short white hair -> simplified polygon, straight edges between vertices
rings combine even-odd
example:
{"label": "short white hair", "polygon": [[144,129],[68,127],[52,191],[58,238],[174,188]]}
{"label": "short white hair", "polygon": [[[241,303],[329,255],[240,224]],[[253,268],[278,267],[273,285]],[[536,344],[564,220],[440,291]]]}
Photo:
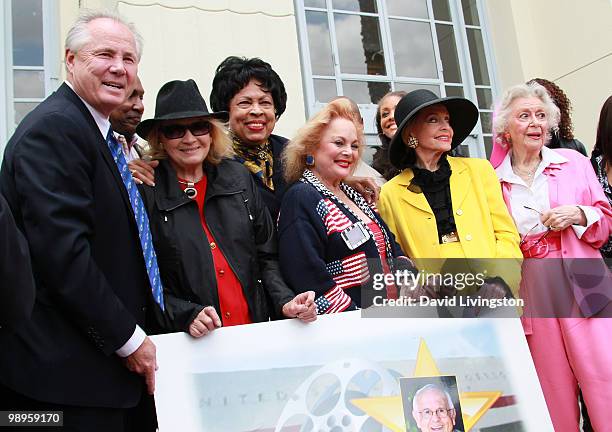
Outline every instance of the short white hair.
{"label": "short white hair", "polygon": [[414,394],[413,401],[413,411],[418,412],[418,398],[424,393],[431,391],[436,391],[446,396],[447,401],[448,405],[448,409],[454,409],[454,405],[451,397],[447,390],[442,387],[438,385],[434,384],[427,384],[421,388]]}
{"label": "short white hair", "polygon": [[494,133],[499,136],[506,132],[512,111],[511,106],[514,101],[519,98],[529,98],[534,97],[540,99],[543,103],[549,128],[554,131],[558,131],[558,126],[560,119],[560,111],[551,98],[545,87],[535,82],[532,83],[516,85],[508,89],[504,94],[501,101],[495,109],[492,128]]}
{"label": "short white hair", "polygon": [[65,41],[65,49],[70,51],[76,53],[92,40],[88,24],[94,20],[99,19],[111,19],[127,27],[133,35],[136,47],[136,53],[139,60],[142,56],[143,44],[143,39],[133,23],[127,21],[117,13],[113,11],[95,10],[83,10],[68,32]]}

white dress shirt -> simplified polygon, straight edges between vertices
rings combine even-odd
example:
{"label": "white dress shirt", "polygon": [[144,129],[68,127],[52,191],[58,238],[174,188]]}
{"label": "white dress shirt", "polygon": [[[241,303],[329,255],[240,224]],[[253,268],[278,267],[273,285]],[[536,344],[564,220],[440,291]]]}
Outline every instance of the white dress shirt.
{"label": "white dress shirt", "polygon": [[137,151],[135,147],[138,141],[138,137],[135,133],[133,136],[130,143],[128,143],[124,135],[114,131],[117,141],[122,145],[123,153],[127,163],[129,163],[135,160],[140,159],[140,156]]}

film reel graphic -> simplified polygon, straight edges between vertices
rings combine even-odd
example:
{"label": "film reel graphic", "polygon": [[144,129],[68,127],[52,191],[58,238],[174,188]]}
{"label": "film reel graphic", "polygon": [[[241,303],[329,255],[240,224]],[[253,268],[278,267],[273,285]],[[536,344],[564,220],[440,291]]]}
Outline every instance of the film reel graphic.
{"label": "film reel graphic", "polygon": [[315,372],[305,380],[288,400],[279,418],[275,432],[389,432],[391,431],[350,403],[351,399],[379,396],[399,396],[399,387],[397,379],[390,371],[370,361],[361,359],[345,359],[324,366]]}

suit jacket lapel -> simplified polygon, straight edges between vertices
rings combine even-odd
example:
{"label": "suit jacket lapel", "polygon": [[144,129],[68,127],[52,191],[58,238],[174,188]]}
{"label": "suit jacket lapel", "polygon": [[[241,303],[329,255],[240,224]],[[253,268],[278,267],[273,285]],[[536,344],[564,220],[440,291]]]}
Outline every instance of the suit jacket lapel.
{"label": "suit jacket lapel", "polygon": [[407,169],[398,175],[399,185],[406,191],[400,196],[404,201],[410,205],[422,211],[432,214],[433,213],[423,192],[417,192],[417,189],[410,186],[414,174],[411,169]]}
{"label": "suit jacket lapel", "polygon": [[113,158],[107,145],[105,140],[101,139],[100,142],[99,150],[101,153],[105,162],[111,173],[126,205],[133,214],[133,209],[131,204],[129,198],[127,191],[120,174],[118,167]]}
{"label": "suit jacket lapel", "polygon": [[465,164],[460,161],[453,158],[448,158],[452,173],[450,179],[451,197],[453,208],[460,208],[467,195],[470,190],[472,180],[466,167]]}
{"label": "suit jacket lapel", "polygon": [[129,200],[128,194],[116,164],[111,154],[105,139],[100,135],[98,126],[88,109],[77,95],[68,85],[63,83],[58,90],[58,93],[62,95],[67,99],[77,106],[83,115],[87,122],[87,126],[92,130],[97,138],[96,141],[96,145],[111,173],[126,205],[133,214],[133,209]]}

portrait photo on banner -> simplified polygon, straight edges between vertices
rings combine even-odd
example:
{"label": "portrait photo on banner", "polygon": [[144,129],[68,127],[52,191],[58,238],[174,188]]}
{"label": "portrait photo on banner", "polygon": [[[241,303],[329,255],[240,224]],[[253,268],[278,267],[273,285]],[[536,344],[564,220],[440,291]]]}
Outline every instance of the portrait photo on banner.
{"label": "portrait photo on banner", "polygon": [[406,432],[412,432],[438,430],[445,432],[465,432],[456,375],[443,375],[441,376],[431,376],[407,377],[399,379],[401,396],[406,428]]}

